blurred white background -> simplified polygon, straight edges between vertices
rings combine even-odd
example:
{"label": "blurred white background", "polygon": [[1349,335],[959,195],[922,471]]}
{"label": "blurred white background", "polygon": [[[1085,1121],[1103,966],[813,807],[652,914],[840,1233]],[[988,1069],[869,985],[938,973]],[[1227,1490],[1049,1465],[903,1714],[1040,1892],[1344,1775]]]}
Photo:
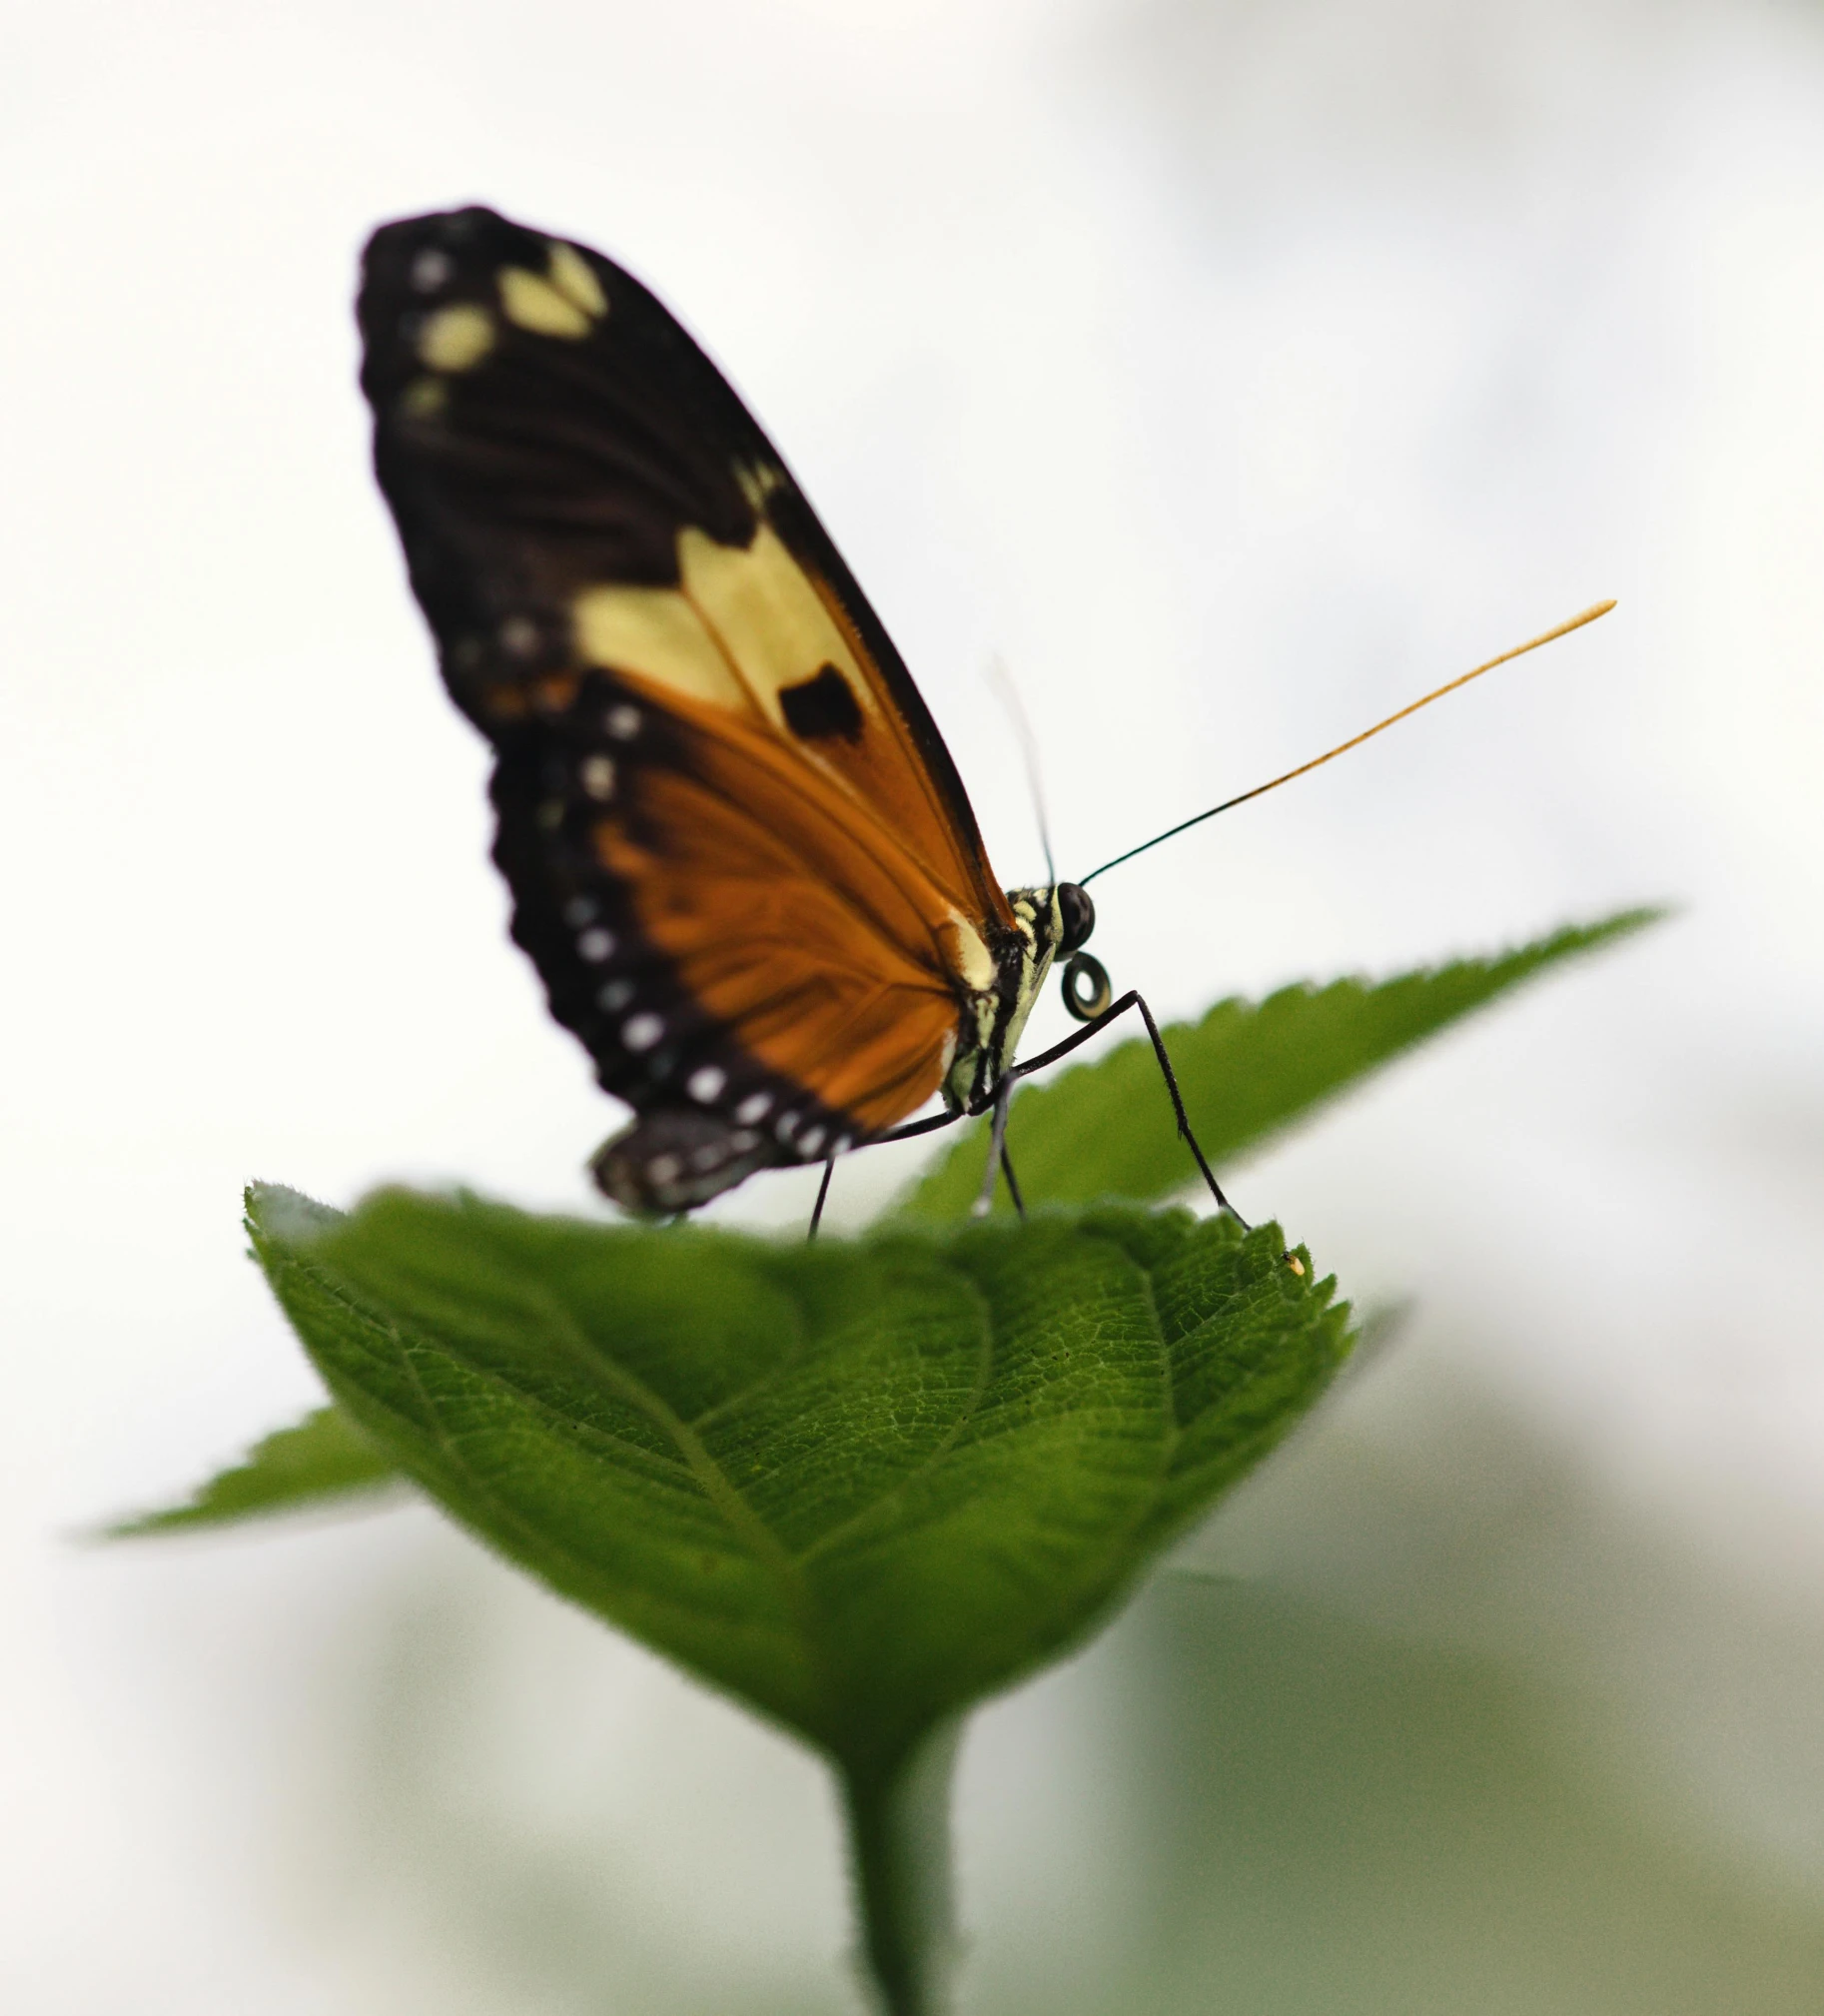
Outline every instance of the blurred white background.
{"label": "blurred white background", "polygon": [[[241,1250],[239,1186],[261,1176],[346,1204],[380,1179],[460,1180],[529,1204],[590,1209],[580,1165],[615,1117],[505,938],[475,739],[445,701],[368,469],[349,303],[359,243],[383,217],[478,198],[624,258],[704,337],[780,443],[914,666],[964,770],[1005,880],[1041,871],[1024,781],[982,667],[1002,653],[1039,728],[1065,873],[1294,762],[1603,594],[1619,611],[1331,769],[1099,883],[1099,954],[1168,1013],[1304,975],[1384,971],[1656,898],[1679,919],[1465,1028],[1230,1184],[1246,1211],[1277,1215],[1360,1300],[1412,1299],[1404,1336],[1193,1547],[1241,1583],[1166,1580],[1093,1654],[985,1714],[965,1750],[959,1815],[972,2008],[1645,2012],[1816,2009],[1824,1993],[1824,1355],[1814,1314],[1824,1199],[1824,6],[1726,0],[1071,0],[240,6],[71,0],[0,22],[6,309],[0,320],[6,1000],[0,2003],[21,2013],[833,2011],[852,2007],[834,1806],[810,1759],[499,1569],[424,1511],[107,1552],[72,1537],[102,1515],[167,1498],[314,1400],[314,1382]],[[786,1223],[809,1195],[789,1177],[754,1183],[723,1215]],[[844,1169],[835,1208],[856,1223],[905,1170]]]}

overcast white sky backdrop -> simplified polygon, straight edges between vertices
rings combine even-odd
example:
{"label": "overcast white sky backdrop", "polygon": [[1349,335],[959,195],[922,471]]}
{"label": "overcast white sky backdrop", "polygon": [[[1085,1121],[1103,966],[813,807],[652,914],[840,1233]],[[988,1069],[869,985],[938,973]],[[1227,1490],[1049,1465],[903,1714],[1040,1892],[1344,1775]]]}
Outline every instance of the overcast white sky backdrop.
{"label": "overcast white sky backdrop", "polygon": [[[976,2008],[1131,2009],[1140,1961],[1177,1971],[1150,2006],[1259,2011],[1813,2009],[1824,1952],[1824,7],[1739,0],[1258,0],[311,5],[63,3],[0,23],[0,563],[4,997],[0,2003],[29,2016],[842,2010],[843,1899],[832,1803],[809,1759],[492,1565],[426,1512],[98,1555],[71,1532],[174,1492],[314,1400],[314,1382],[241,1250],[239,1186],[258,1175],[346,1204],[381,1179],[457,1180],[533,1205],[591,1209],[581,1164],[615,1117],[504,935],[476,739],[445,701],[368,467],[349,304],[359,243],[381,218],[475,198],[601,247],[637,269],[708,344],[775,436],[906,653],[958,758],[1005,881],[1042,871],[1016,749],[981,674],[1001,654],[1038,728],[1064,873],[1313,753],[1441,679],[1608,594],[1618,612],[1331,769],[1100,882],[1097,952],[1169,1014],[1302,976],[1387,970],[1657,898],[1679,919],[1456,1034],[1229,1185],[1368,1299],[1412,1298],[1405,1337],[1195,1548],[1246,1582],[1151,1597],[1105,1648],[983,1717],[964,1757],[960,1818]],[[1287,1692],[1360,1655],[1395,1704],[1316,1776]],[[1208,1820],[1170,1819],[1169,1676],[1183,1726],[1260,1727],[1247,1768],[1211,1765]],[[1502,1703],[1439,1764],[1423,1695],[1443,1660]],[[785,1223],[809,1208],[797,1177],[755,1181],[720,1215]],[[835,1210],[856,1223],[899,1171],[842,1170]]]}

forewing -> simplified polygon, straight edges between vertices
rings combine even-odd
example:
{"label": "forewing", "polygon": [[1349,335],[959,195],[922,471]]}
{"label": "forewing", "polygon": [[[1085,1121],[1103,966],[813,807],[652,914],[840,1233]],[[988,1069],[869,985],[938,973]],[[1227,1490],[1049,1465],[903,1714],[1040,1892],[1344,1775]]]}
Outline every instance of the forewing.
{"label": "forewing", "polygon": [[907,670],[783,463],[724,379],[668,312],[633,278],[601,256],[473,208],[385,226],[368,246],[359,314],[367,349],[362,383],[376,414],[376,473],[399,521],[414,586],[436,633],[450,690],[490,737],[535,714],[541,689],[590,668],[638,680],[652,700],[693,701],[767,733],[809,776],[846,795],[888,831],[951,905],[993,935],[1013,928],[955,767]]}

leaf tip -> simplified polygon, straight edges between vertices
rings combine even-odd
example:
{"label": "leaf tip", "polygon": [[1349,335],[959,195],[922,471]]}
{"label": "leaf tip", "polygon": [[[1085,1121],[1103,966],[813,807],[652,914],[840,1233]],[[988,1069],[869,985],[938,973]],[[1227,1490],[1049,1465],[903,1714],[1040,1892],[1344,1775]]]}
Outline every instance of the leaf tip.
{"label": "leaf tip", "polygon": [[397,1470],[342,1410],[332,1405],[316,1409],[299,1422],[261,1438],[240,1461],[210,1478],[179,1503],[130,1515],[73,1533],[76,1542],[94,1544],[238,1523],[268,1514],[304,1510],[334,1511],[369,1499],[403,1482]]}
{"label": "leaf tip", "polygon": [[244,1187],[244,1205],[247,1227],[251,1235],[268,1237],[288,1244],[309,1242],[341,1224],[345,1215],[288,1186],[255,1181]]}

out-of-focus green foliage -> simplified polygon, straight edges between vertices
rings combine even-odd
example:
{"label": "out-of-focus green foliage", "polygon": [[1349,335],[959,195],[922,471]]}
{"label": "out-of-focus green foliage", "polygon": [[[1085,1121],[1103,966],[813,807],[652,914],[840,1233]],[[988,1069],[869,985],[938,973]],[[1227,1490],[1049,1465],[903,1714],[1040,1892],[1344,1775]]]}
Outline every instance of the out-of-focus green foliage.
{"label": "out-of-focus green foliage", "polygon": [[613,1228],[528,1216],[478,1200],[384,1192],[343,1220],[279,1189],[250,1192],[250,1231],[276,1293],[338,1401],[382,1449],[465,1525],[556,1588],[804,1735],[856,1773],[884,1773],[934,1724],[1068,1646],[1129,1585],[1153,1552],[1265,1453],[1322,1390],[1348,1348],[1347,1306],[1285,1254],[1278,1230],[1114,1208],[921,1234],[790,1245],[693,1228]]}
{"label": "out-of-focus green foliage", "polygon": [[201,1486],[187,1503],[123,1520],[106,1529],[105,1537],[126,1537],[235,1522],[276,1512],[338,1504],[400,1481],[396,1467],[341,1409],[331,1406],[316,1410],[295,1426],[268,1435],[240,1462]]}
{"label": "out-of-focus green foliage", "polygon": [[[997,1711],[963,1742],[965,2008],[977,2016],[1816,2016],[1824,1970],[1824,1900],[1804,1824],[1806,1792],[1824,1773],[1824,1732],[1812,1707],[1824,1625],[1775,1580],[1744,1579],[1725,1551],[1605,1476],[1601,1448],[1513,1401],[1483,1349],[1434,1311],[1355,1405],[1337,1390],[1195,1541],[1202,1573],[1164,1573],[1027,1712]],[[652,1700],[572,1737],[577,1794],[551,1813],[547,1732],[525,1703],[591,1698],[624,1670],[467,1553],[411,1548],[401,1599],[360,1608],[363,1651],[386,1685],[339,1692],[317,1726],[309,1776],[274,1820],[313,1841],[319,1945],[371,1970],[377,1923],[392,1930],[413,2011],[596,2010],[604,1981],[641,2016],[861,2016],[851,1979],[828,1961],[831,1871],[798,1773],[688,1702]],[[691,1757],[650,1758],[629,1798],[627,1744],[704,1744]],[[1776,1758],[1784,1775],[1769,1787],[1753,1771]],[[334,1851],[309,1833],[334,1823]]]}
{"label": "out-of-focus green foliage", "polygon": [[[1663,913],[1640,907],[1587,926],[1572,926],[1493,958],[1461,960],[1376,982],[1355,979],[1288,987],[1257,1004],[1234,998],[1216,1004],[1196,1023],[1167,1025],[1162,1031],[1199,1144],[1216,1168],[1295,1124],[1350,1085],[1446,1026],[1552,966],[1636,931]],[[1177,1136],[1171,1105],[1150,1042],[1142,1035],[1087,1063],[1023,1085],[1014,1105],[1007,1139],[1027,1202],[1086,1203],[1109,1195],[1146,1201],[1180,1193],[1199,1180],[1189,1153]],[[976,1122],[922,1175],[898,1208],[901,1216],[930,1223],[966,1211],[981,1187],[986,1149],[985,1122]]]}

